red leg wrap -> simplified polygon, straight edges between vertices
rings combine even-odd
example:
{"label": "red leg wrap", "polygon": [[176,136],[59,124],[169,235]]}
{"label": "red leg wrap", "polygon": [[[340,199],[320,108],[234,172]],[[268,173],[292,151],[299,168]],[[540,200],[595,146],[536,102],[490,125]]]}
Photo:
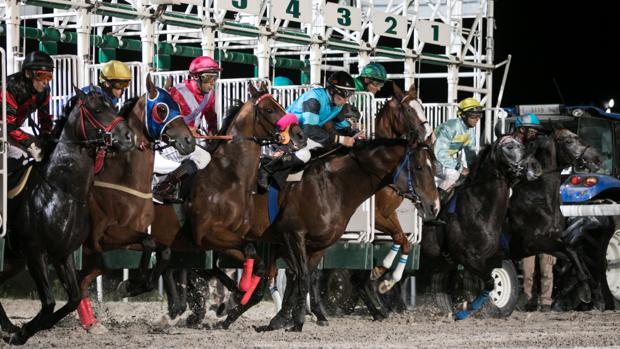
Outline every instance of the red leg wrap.
{"label": "red leg wrap", "polygon": [[248,258],[244,263],[243,273],[239,283],[239,289],[242,291],[248,291],[249,287],[251,287],[252,275],[253,271],[254,259],[250,258]]}
{"label": "red leg wrap", "polygon": [[85,329],[89,328],[97,322],[96,318],[95,318],[91,303],[90,298],[83,298],[80,302],[77,309],[80,321],[82,325]]}
{"label": "red leg wrap", "polygon": [[251,281],[249,288],[244,295],[240,302],[241,305],[245,305],[249,300],[254,292],[257,286],[261,279],[259,276],[253,275]]}

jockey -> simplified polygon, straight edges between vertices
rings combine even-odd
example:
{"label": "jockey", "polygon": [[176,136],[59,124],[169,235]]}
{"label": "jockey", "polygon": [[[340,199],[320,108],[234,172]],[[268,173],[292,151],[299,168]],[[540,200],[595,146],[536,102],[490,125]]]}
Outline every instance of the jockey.
{"label": "jockey", "polygon": [[[179,104],[185,122],[192,130],[202,130],[204,119],[207,128],[206,133],[215,134],[217,130],[217,115],[215,111],[215,95],[213,88],[222,70],[213,58],[206,56],[199,56],[192,61],[189,68],[189,78],[183,82],[172,87],[170,93],[173,100]],[[167,177],[154,188],[154,195],[158,201],[167,201],[171,202],[177,200],[174,193],[178,184],[187,176],[195,174],[199,170],[204,169],[211,160],[211,155],[201,147],[197,146],[194,152],[186,156],[181,156],[173,147],[168,147],[161,154],[156,153],[156,172],[170,172]],[[167,169],[161,171],[162,167]]]}
{"label": "jockey", "polygon": [[[343,71],[333,73],[328,79],[326,87],[315,88],[306,92],[299,97],[285,110],[295,115],[304,133],[308,138],[307,146],[290,155],[281,156],[276,158],[262,168],[270,174],[305,164],[310,160],[311,156],[310,150],[323,147],[330,147],[338,143],[351,148],[355,142],[354,136],[359,132],[352,128],[347,118],[359,119],[360,115],[358,110],[349,105],[349,99],[355,92],[355,83],[353,78],[347,73]],[[322,127],[330,121],[334,123],[335,131],[329,131]],[[262,187],[266,187],[266,176],[260,176],[265,178],[258,184]]]}
{"label": "jockey", "polygon": [[[437,187],[447,192],[452,189],[461,176],[467,176],[469,172],[467,166],[475,158],[477,145],[475,128],[482,116],[483,108],[479,101],[473,98],[467,98],[459,102],[458,107],[457,118],[448,120],[440,125],[436,130],[437,139],[434,148],[434,152],[438,161],[437,174]],[[464,153],[466,163],[462,164],[462,152]]]}
{"label": "jockey", "polygon": [[[95,91],[103,95],[112,105],[115,110],[119,112],[120,106],[120,99],[131,82],[132,76],[131,71],[126,64],[117,60],[111,60],[105,64],[100,73],[98,86],[94,87]],[[86,86],[81,89],[86,93],[91,92],[91,86]]]}
{"label": "jockey", "polygon": [[370,63],[364,67],[358,77],[354,78],[356,91],[360,91],[369,92],[373,94],[373,95],[380,91],[383,86],[387,80],[387,74],[386,70],[382,64],[376,63]]}
{"label": "jockey", "polygon": [[537,115],[532,113],[521,116],[516,117],[515,128],[516,128],[512,135],[516,139],[523,144],[534,139],[538,133],[542,126],[539,119]]}
{"label": "jockey", "polygon": [[[9,136],[8,157],[15,159],[31,157],[36,161],[42,161],[41,139],[51,134],[53,126],[52,117],[49,113],[50,89],[49,83],[53,76],[54,62],[48,54],[40,51],[33,51],[26,55],[20,72],[7,76],[6,89],[7,117],[7,129]],[[37,110],[37,120],[40,127],[40,137],[35,137],[23,132],[20,128],[26,119]],[[0,96],[1,100],[5,96]]]}

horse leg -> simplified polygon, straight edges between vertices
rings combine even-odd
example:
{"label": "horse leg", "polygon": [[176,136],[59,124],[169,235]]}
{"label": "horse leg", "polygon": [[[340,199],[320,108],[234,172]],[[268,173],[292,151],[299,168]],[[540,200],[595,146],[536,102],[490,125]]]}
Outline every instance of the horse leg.
{"label": "horse leg", "polygon": [[[5,254],[5,261],[4,270],[0,276],[0,285],[14,276],[23,269],[24,265],[24,261],[20,258],[10,259]],[[20,328],[12,323],[8,317],[1,303],[0,304],[0,328],[5,332],[10,334],[19,331]]]}
{"label": "horse leg", "polygon": [[[398,220],[395,210],[390,216],[389,219],[394,229],[392,232],[392,238],[394,243],[389,253],[383,261],[383,266],[386,270],[390,268],[400,246],[402,252],[395,270],[391,274],[391,278],[386,279],[381,282],[378,287],[379,293],[384,294],[393,288],[395,284],[401,280],[408,258],[408,254],[411,249],[411,245],[403,231]],[[375,273],[372,273],[371,280]]]}
{"label": "horse leg", "polygon": [[31,320],[22,326],[20,330],[12,334],[8,337],[3,337],[4,341],[10,344],[16,344],[20,345],[25,343],[29,338],[42,329],[44,324],[48,322],[53,312],[55,305],[55,301],[50,291],[48,273],[48,266],[46,262],[46,256],[42,253],[33,257],[34,252],[28,251],[26,263],[29,271],[36,285],[42,306],[40,312]]}
{"label": "horse leg", "polygon": [[76,271],[74,262],[73,253],[71,253],[60,263],[56,263],[55,267],[58,277],[66,291],[68,296],[66,304],[52,314],[51,321],[45,325],[44,329],[49,329],[68,314],[76,310],[81,301],[79,284],[78,284]]}
{"label": "horse leg", "polygon": [[0,304],[0,324],[2,331],[3,331],[10,334],[19,331],[19,327],[14,325],[10,320],[7,315],[6,312],[1,303]]}
{"label": "horse leg", "polygon": [[168,314],[171,319],[174,319],[178,316],[184,312],[183,306],[181,302],[175,278],[175,269],[166,269],[162,275],[163,283],[167,298],[168,308]]}
{"label": "horse leg", "polygon": [[473,272],[483,280],[486,280],[484,288],[478,296],[472,302],[468,304],[468,308],[460,311],[455,314],[455,320],[462,320],[470,316],[472,312],[478,311],[489,297],[490,293],[495,289],[495,281],[492,276],[492,271],[497,265],[497,263],[493,263],[494,259],[489,260],[481,263],[477,263],[476,267],[471,266],[470,270]]}
{"label": "horse leg", "polygon": [[[143,239],[142,244],[143,251],[141,257],[138,269],[141,278],[137,280],[131,279],[122,282],[118,285],[117,290],[119,297],[123,298],[136,296],[150,290],[155,286],[152,286],[152,278],[154,274],[150,273],[148,269],[152,254],[155,250],[157,246],[155,241],[152,236],[148,235]],[[159,257],[157,264],[161,263]],[[165,269],[165,265],[160,273]]]}
{"label": "horse leg", "polygon": [[293,327],[292,327],[286,331],[301,332],[305,321],[306,307],[306,299],[309,288],[309,279],[308,260],[304,241],[306,235],[302,232],[294,232],[289,234],[283,234],[291,259],[291,268],[295,271],[297,279],[296,281],[297,285],[294,296],[293,311],[292,315],[293,319]]}
{"label": "horse leg", "polygon": [[317,268],[318,264],[323,256],[325,251],[322,251],[314,254],[309,257],[309,270],[313,270],[311,280],[310,287],[311,312],[316,316],[317,320],[317,325],[322,326],[327,326],[329,325],[324,308],[321,302],[319,286],[319,274]]}
{"label": "horse leg", "polygon": [[578,279],[581,285],[578,289],[577,295],[580,301],[584,303],[591,303],[591,291],[590,286],[588,282],[591,279],[583,263],[581,258],[575,250],[571,247],[566,246],[564,250],[576,269]]}
{"label": "horse leg", "polygon": [[80,321],[83,327],[88,330],[92,328],[97,322],[92,307],[88,288],[96,278],[104,272],[97,266],[96,259],[97,255],[94,253],[83,253],[83,267],[80,273],[81,278],[80,287],[81,300],[77,310]]}
{"label": "horse leg", "polygon": [[386,319],[388,316],[388,311],[380,300],[367,272],[354,272],[351,278],[352,285],[359,290],[358,295],[375,321]]}
{"label": "horse leg", "polygon": [[296,275],[290,268],[286,268],[286,286],[284,294],[282,306],[280,310],[270,321],[269,325],[263,326],[256,326],[255,329],[258,332],[270,331],[283,328],[289,325],[292,321],[293,297],[296,292],[297,282],[295,281]]}

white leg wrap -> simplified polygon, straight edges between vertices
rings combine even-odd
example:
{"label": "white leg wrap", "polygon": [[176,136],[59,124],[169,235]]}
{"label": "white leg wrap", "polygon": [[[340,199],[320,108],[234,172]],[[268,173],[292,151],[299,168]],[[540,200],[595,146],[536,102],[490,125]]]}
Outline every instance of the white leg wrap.
{"label": "white leg wrap", "polygon": [[408,255],[401,255],[399,262],[396,267],[393,273],[392,274],[392,279],[396,282],[401,280],[404,270],[406,264],[408,259]]}
{"label": "white leg wrap", "polygon": [[390,250],[386,256],[384,258],[382,266],[386,268],[386,269],[390,269],[393,262],[401,246],[397,244],[393,244]]}
{"label": "white leg wrap", "polygon": [[200,147],[196,147],[193,153],[191,153],[189,157],[196,165],[199,170],[203,169],[208,165],[211,160],[211,154],[202,148]]}
{"label": "white leg wrap", "polygon": [[276,308],[276,312],[279,312],[282,306],[282,298],[274,279],[271,283],[269,287],[270,292]]}

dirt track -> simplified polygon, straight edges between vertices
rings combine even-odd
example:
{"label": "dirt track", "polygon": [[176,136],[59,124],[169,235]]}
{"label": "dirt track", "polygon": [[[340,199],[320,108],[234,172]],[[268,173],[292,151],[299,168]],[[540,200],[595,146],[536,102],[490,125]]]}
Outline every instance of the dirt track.
{"label": "dirt track", "polygon": [[[620,347],[620,312],[521,313],[516,311],[509,319],[496,320],[476,318],[455,322],[445,317],[436,315],[430,308],[421,307],[414,311],[393,315],[388,321],[373,323],[365,313],[330,320],[330,327],[319,327],[308,317],[303,333],[292,333],[281,331],[266,333],[256,333],[252,326],[267,324],[274,312],[273,303],[265,302],[251,310],[228,331],[174,327],[159,327],[158,322],[164,313],[165,304],[161,302],[139,303],[112,302],[98,308],[99,320],[111,331],[103,335],[91,335],[82,330],[75,319],[66,320],[54,329],[38,333],[26,344],[26,348],[184,348],[222,348],[241,347],[264,348],[345,348],[360,347],[369,348],[422,347],[426,348],[537,347]],[[38,312],[39,303],[35,301],[5,300],[1,300],[13,322],[22,323]],[[207,326],[218,321],[213,312],[209,312],[205,321]]]}

